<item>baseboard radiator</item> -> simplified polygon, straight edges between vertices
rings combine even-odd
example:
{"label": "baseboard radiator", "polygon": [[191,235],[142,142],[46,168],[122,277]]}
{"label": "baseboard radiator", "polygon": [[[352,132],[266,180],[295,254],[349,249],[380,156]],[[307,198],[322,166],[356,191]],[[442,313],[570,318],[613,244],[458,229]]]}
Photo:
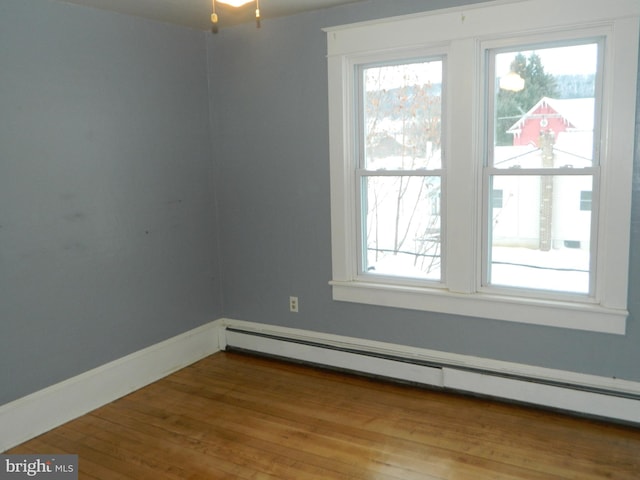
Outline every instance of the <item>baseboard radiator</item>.
{"label": "baseboard radiator", "polygon": [[[532,375],[513,369],[489,369],[466,362],[447,362],[447,358],[439,360],[432,355],[422,358],[414,353],[404,356],[401,346],[397,352],[392,348],[371,347],[371,342],[358,343],[358,339],[332,338],[328,340],[322,335],[316,337],[312,332],[289,334],[286,329],[256,329],[227,325],[223,334],[222,349],[249,352],[308,364],[451,391],[493,398],[566,412],[572,414],[610,420],[640,426],[640,385],[634,382],[623,382],[626,388],[610,388],[609,382],[579,381],[566,380],[567,375],[558,375],[555,379],[546,369],[543,375]],[[592,377],[577,374],[577,378],[586,377]]]}

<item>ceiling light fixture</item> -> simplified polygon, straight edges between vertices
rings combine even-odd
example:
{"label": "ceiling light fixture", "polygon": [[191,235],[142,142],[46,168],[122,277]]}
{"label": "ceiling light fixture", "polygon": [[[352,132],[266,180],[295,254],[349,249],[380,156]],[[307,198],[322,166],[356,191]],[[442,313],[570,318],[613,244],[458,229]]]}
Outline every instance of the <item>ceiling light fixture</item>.
{"label": "ceiling light fixture", "polygon": [[[231,6],[236,8],[241,7],[250,3],[255,2],[255,6],[256,26],[260,28],[260,15],[259,0],[217,0],[217,2]],[[215,28],[217,26],[219,18],[216,12],[216,0],[212,0],[212,5],[213,11],[211,17],[211,21]]]}

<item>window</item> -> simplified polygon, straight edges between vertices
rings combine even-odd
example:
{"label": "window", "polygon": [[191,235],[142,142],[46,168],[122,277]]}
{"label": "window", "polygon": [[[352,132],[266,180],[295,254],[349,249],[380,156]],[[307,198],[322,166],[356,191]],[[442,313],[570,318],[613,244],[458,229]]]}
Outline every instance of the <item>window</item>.
{"label": "window", "polygon": [[[504,191],[501,189],[497,189],[494,187],[492,187],[491,194],[492,194],[491,199],[491,208],[495,210],[503,208],[504,196]],[[494,212],[495,216],[492,217],[492,221],[497,223],[499,220],[498,216],[501,212]]]}
{"label": "window", "polygon": [[580,194],[580,210],[583,211],[591,211],[592,209],[592,192],[590,191],[581,191]]}
{"label": "window", "polygon": [[603,38],[574,38],[569,43],[565,41],[487,49],[488,73],[488,92],[486,155],[484,179],[492,198],[499,191],[507,190],[512,201],[507,207],[490,203],[485,233],[488,247],[485,252],[483,283],[485,287],[501,287],[576,294],[594,297],[596,253],[590,247],[597,231],[595,215],[582,216],[574,198],[586,189],[599,189],[599,142],[593,142],[600,136],[595,121],[599,116],[601,95]]}
{"label": "window", "polygon": [[361,230],[358,234],[361,249],[359,270],[375,276],[392,276],[439,281],[441,277],[440,200],[442,164],[441,134],[443,57],[437,57],[399,63],[366,65],[357,66],[361,106],[358,117],[360,122],[358,147],[360,152],[357,171],[357,198],[360,202],[359,210]]}
{"label": "window", "polygon": [[331,160],[333,299],[612,333],[625,332],[632,165],[633,158],[639,4],[625,0],[604,6],[597,2],[536,0],[454,8],[418,15],[328,29],[328,51]]}

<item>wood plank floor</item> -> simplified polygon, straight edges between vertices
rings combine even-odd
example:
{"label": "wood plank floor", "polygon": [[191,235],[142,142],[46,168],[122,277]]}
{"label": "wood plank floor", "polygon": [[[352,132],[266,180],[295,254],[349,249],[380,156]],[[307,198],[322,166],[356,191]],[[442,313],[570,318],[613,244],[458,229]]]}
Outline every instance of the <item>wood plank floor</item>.
{"label": "wood plank floor", "polygon": [[458,479],[467,480],[640,479],[640,429],[569,417],[555,413],[389,383],[236,353],[221,352],[13,449],[6,453],[78,453],[81,479],[234,479]]}

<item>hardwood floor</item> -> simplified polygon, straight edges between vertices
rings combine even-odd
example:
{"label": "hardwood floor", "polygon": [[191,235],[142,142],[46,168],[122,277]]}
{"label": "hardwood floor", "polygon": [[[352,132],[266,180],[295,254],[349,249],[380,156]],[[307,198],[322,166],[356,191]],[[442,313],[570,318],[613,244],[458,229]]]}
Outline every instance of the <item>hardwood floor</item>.
{"label": "hardwood floor", "polygon": [[389,383],[235,353],[221,352],[13,449],[6,453],[78,453],[81,479],[230,479],[457,479],[468,480],[533,479],[640,479],[640,429],[569,417],[555,413]]}

